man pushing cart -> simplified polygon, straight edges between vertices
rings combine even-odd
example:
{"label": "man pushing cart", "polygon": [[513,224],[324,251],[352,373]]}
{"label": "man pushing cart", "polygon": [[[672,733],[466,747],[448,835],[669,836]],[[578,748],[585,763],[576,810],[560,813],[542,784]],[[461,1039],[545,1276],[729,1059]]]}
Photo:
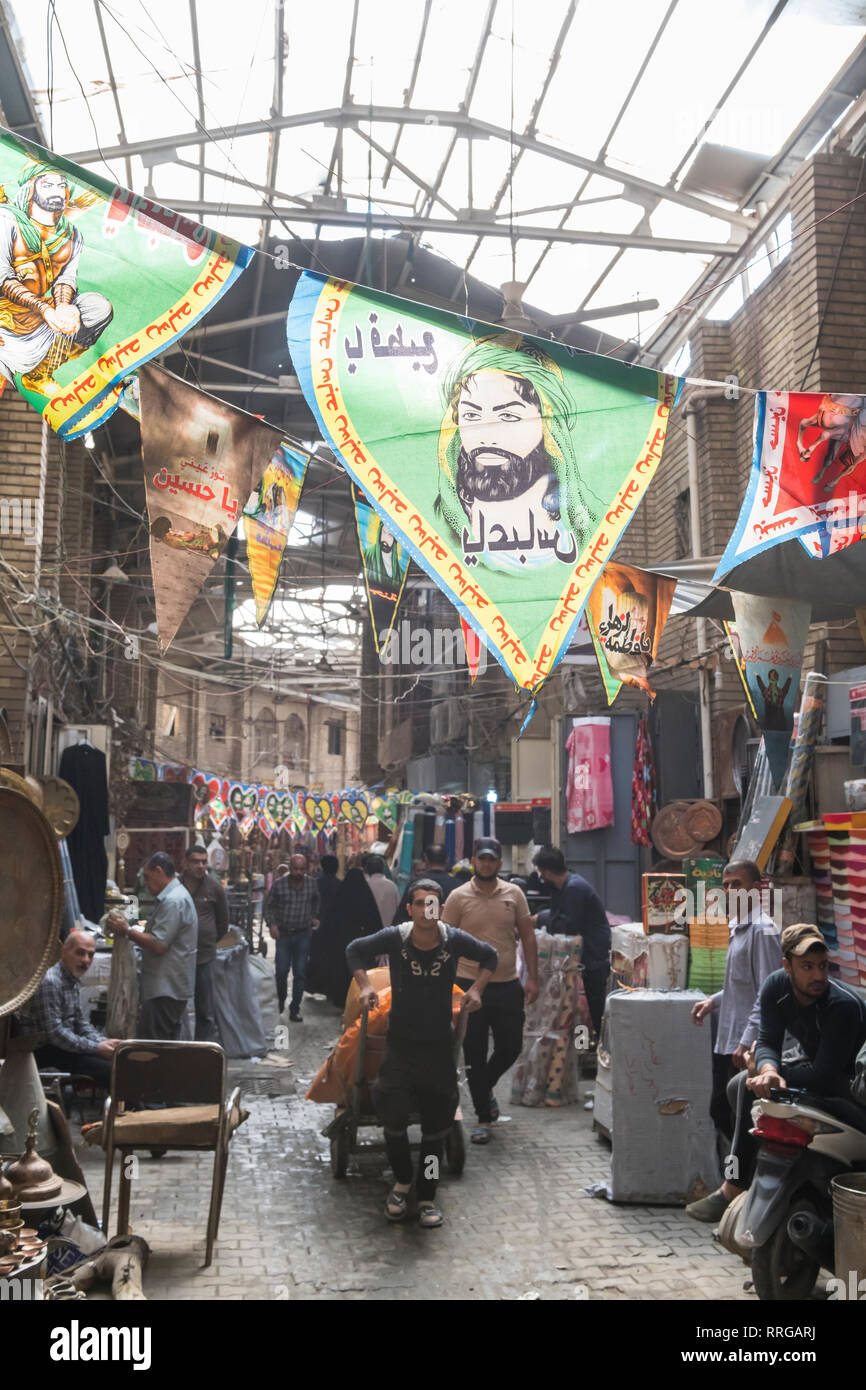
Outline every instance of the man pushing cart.
{"label": "man pushing cart", "polygon": [[391,1004],[385,1054],[372,1094],[376,1113],[384,1129],[385,1146],[395,1179],[384,1208],[387,1219],[401,1222],[408,1214],[408,1196],[412,1183],[412,1162],[407,1130],[411,1115],[418,1113],[422,1132],[416,1188],[420,1226],[428,1228],[442,1225],[443,1215],[435,1199],[446,1139],[452,1127],[458,1099],[452,1023],[452,994],[461,958],[478,962],[478,978],[458,1001],[461,1014],[480,1009],[482,992],[498,963],[497,951],[486,943],[438,920],[444,893],[433,880],[419,879],[412,884],[407,898],[410,921],[352,941],[346,951],[347,962],[360,989],[361,1009],[375,1008],[379,999],[367,973],[381,956],[387,956],[390,964]]}

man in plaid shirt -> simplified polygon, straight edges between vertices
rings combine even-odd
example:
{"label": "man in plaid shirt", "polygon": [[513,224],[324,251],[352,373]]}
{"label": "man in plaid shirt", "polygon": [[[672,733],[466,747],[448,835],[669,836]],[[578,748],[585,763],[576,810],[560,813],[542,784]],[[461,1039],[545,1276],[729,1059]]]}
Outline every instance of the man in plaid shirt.
{"label": "man in plaid shirt", "polygon": [[35,1056],[38,1066],[91,1077],[107,1089],[110,1083],[111,1057],[120,1040],[106,1038],[96,1030],[85,1016],[82,1004],[80,981],[90,967],[94,957],[95,941],[89,933],[77,929],[70,932],[62,948],[60,961],[48,970],[37,990],[18,1016],[23,1034],[38,1036]]}
{"label": "man in plaid shirt", "polygon": [[299,1012],[304,990],[306,970],[313,927],[318,927],[319,895],[316,881],[307,874],[307,861],[303,853],[291,856],[288,875],[275,880],[264,904],[264,916],[272,937],[277,942],[275,963],[276,985],[280,1013],[285,1008],[289,969],[292,973],[292,992],[289,1017],[292,1022],[304,1022]]}

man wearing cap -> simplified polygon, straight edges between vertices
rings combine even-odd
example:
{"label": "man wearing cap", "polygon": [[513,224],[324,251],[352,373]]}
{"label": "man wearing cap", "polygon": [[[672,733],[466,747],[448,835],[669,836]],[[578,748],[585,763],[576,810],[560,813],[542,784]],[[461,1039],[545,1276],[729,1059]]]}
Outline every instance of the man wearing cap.
{"label": "man wearing cap", "polygon": [[[500,842],[490,837],[476,840],[472,862],[474,878],[451,892],[443,908],[442,921],[494,946],[498,954],[498,965],[483,996],[482,1007],[470,1015],[463,1047],[469,1087],[478,1122],[471,1136],[472,1143],[485,1144],[491,1140],[491,1125],[499,1116],[499,1108],[493,1092],[497,1082],[519,1057],[523,1042],[524,999],[531,1004],[538,996],[537,946],[532,915],[522,890],[498,876],[502,863]],[[478,969],[473,962],[460,960],[457,984],[465,990],[471,988]],[[527,971],[525,991],[518,977],[516,954],[518,936],[522,945]],[[488,1058],[488,1038],[492,1032],[494,1050]]]}
{"label": "man wearing cap", "polygon": [[[737,1142],[727,1164],[737,1181],[726,1180],[719,1190],[685,1208],[688,1214],[701,1221],[717,1223],[729,1203],[747,1187],[756,1147],[749,1133],[748,1110],[754,1097],[767,1099],[772,1089],[802,1088],[816,1098],[851,1098],[849,1089],[857,1054],[866,1037],[866,1006],[856,994],[829,978],[829,954],[820,929],[808,923],[784,927],[780,938],[784,966],[767,977],[760,992],[760,1026],[755,1055],[755,1076],[742,1071],[729,1083],[728,1096],[739,1122],[736,1126]],[[783,1066],[781,1055],[786,1030],[799,1043],[805,1058]]]}

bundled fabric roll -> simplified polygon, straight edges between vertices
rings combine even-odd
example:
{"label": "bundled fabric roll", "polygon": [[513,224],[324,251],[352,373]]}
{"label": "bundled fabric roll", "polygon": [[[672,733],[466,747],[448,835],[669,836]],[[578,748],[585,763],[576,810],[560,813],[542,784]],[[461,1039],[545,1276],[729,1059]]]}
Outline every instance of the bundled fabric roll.
{"label": "bundled fabric roll", "polygon": [[527,1006],[523,1048],[513,1073],[511,1098],[513,1103],[534,1106],[541,1104],[556,1106],[573,1103],[577,1098],[577,1058],[575,1048],[575,1028],[581,1024],[585,1025],[589,1037],[590,1017],[580,975],[582,944],[580,937],[552,935],[542,932],[537,936],[539,993],[536,1003]]}

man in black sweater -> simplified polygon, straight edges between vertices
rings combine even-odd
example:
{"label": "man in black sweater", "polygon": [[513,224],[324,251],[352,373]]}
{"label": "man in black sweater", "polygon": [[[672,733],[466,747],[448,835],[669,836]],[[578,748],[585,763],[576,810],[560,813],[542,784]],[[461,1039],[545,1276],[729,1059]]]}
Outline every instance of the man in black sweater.
{"label": "man in black sweater", "polygon": [[[808,923],[788,926],[780,933],[784,968],[766,977],[760,993],[760,1026],[755,1055],[755,1076],[740,1071],[728,1085],[728,1097],[738,1121],[736,1128],[738,1140],[731,1156],[739,1182],[725,1181],[719,1190],[685,1208],[688,1214],[701,1221],[717,1222],[730,1202],[747,1186],[755,1154],[755,1144],[749,1132],[748,1111],[754,1097],[768,1099],[771,1089],[803,1089],[815,1097],[849,1102],[855,1058],[866,1037],[866,1007],[858,995],[829,979],[829,955],[820,929]],[[783,1065],[781,1055],[786,1030],[798,1041],[806,1059]]]}
{"label": "man in black sweater", "polygon": [[430,879],[418,879],[408,893],[410,921],[352,941],[345,952],[348,965],[360,987],[362,1008],[376,1007],[378,999],[366,972],[382,954],[389,958],[392,995],[386,1051],[373,1092],[375,1110],[383,1126],[386,1150],[396,1179],[384,1210],[389,1220],[400,1221],[407,1215],[407,1198],[412,1182],[412,1166],[407,1127],[412,1111],[420,1115],[422,1138],[416,1187],[420,1224],[426,1228],[441,1225],[443,1217],[434,1197],[444,1151],[444,1139],[451,1127],[458,1100],[452,1021],[452,991],[461,957],[478,962],[479,976],[460,1000],[461,1013],[480,1009],[482,991],[499,962],[495,948],[439,921],[443,889]]}

